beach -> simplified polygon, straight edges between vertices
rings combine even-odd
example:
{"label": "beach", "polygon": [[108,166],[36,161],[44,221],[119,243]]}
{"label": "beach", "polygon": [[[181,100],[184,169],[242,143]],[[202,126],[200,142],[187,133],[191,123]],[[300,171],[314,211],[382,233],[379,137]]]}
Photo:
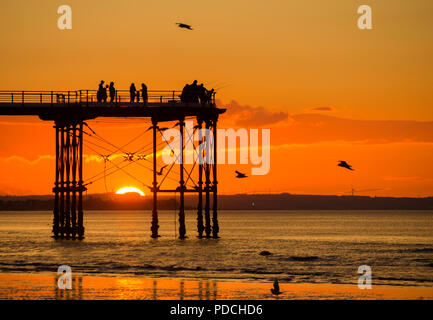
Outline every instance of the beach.
{"label": "beach", "polygon": [[327,284],[281,283],[280,288],[283,293],[277,297],[271,294],[272,283],[260,283],[205,280],[201,281],[177,279],[156,279],[137,277],[127,277],[73,276],[72,289],[59,289],[57,283],[58,279],[56,274],[31,274],[27,275],[8,273],[1,273],[0,278],[0,299],[52,300],[121,300],[125,299],[140,300],[260,300],[277,299],[281,300],[314,299],[341,299],[345,300],[368,299],[374,300],[379,299],[394,300],[409,299],[433,299],[433,287],[408,287],[380,285],[374,286],[370,290],[366,289],[362,290],[358,288],[356,284]]}
{"label": "beach", "polygon": [[[174,238],[173,212],[160,212],[160,229],[162,238],[150,239],[150,212],[128,211],[89,211],[86,215],[86,238],[81,241],[55,240],[50,237],[52,212],[38,212],[1,212],[0,220],[0,299],[243,299],[275,299],[270,292],[274,279],[278,279],[282,293],[277,299],[433,299],[433,279],[431,271],[433,264],[433,216],[431,211],[343,211],[222,211],[220,215],[221,239],[196,239],[195,234],[196,212],[187,211],[186,224],[190,237],[184,241]],[[72,289],[59,290],[57,286],[57,269],[64,264],[71,267],[73,279]],[[359,266],[371,266],[373,289],[358,290]]]}

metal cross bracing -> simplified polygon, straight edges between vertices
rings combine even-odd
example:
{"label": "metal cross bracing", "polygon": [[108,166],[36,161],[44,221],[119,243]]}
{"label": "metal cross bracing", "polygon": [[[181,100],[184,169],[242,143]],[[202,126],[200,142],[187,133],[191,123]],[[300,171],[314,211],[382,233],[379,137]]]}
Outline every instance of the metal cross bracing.
{"label": "metal cross bracing", "polygon": [[[218,238],[219,229],[217,211],[217,189],[216,166],[210,163],[215,158],[216,146],[213,142],[216,137],[214,133],[216,128],[216,121],[204,121],[198,118],[192,132],[183,129],[185,120],[195,120],[191,118],[182,119],[169,128],[159,126],[157,121],[153,120],[151,126],[122,146],[118,147],[100,135],[85,122],[83,133],[89,138],[84,144],[86,148],[97,154],[104,162],[104,170],[97,174],[85,180],[83,186],[87,186],[103,179],[107,192],[106,178],[117,172],[122,172],[151,191],[153,195],[153,203],[151,229],[151,238],[158,238],[158,193],[179,193],[179,200],[180,204],[178,213],[179,231],[179,238],[186,239],[185,214],[185,205],[184,201],[185,193],[197,193],[198,197],[197,212],[197,229],[199,238]],[[136,175],[125,169],[134,164],[152,172],[153,178],[151,186]],[[170,143],[163,135],[163,131],[176,127],[182,132],[177,141]],[[134,150],[127,150],[128,146],[139,139],[144,138],[147,133],[152,133],[152,141]],[[175,161],[169,165],[157,163],[165,147],[174,157]],[[188,143],[192,148],[194,155],[192,164],[186,165],[184,159],[185,150]],[[178,182],[178,186],[174,188],[163,188],[168,180]],[[199,137],[198,141],[193,140],[197,132]],[[203,135],[202,131],[203,128],[209,129]],[[116,163],[115,159],[122,159],[121,161]],[[198,159],[207,159],[204,163]],[[212,208],[212,220],[211,217],[211,206]],[[175,170],[178,165],[179,170]]]}

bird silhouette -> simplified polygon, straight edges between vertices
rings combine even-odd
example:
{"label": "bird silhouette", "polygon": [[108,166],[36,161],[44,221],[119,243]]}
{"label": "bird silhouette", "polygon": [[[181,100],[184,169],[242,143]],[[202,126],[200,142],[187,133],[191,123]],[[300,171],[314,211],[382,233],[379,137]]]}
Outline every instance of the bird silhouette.
{"label": "bird silhouette", "polygon": [[161,170],[157,172],[157,175],[161,176],[163,173],[164,168],[168,167],[167,166],[167,165],[164,166],[159,169]]}
{"label": "bird silhouette", "polygon": [[247,178],[248,176],[243,173],[239,172],[240,171],[235,171],[236,175],[237,174],[236,178]]}
{"label": "bird silhouette", "polygon": [[193,30],[191,26],[187,24],[181,23],[175,23],[177,24],[179,28],[185,28],[183,29]]}
{"label": "bird silhouette", "polygon": [[354,171],[354,170],[351,165],[350,165],[345,161],[339,161],[338,166],[345,168],[349,170]]}
{"label": "bird silhouette", "polygon": [[273,284],[273,289],[270,289],[271,293],[278,296],[279,295],[283,293],[282,291],[281,293],[279,286],[278,279],[275,279],[274,283]]}

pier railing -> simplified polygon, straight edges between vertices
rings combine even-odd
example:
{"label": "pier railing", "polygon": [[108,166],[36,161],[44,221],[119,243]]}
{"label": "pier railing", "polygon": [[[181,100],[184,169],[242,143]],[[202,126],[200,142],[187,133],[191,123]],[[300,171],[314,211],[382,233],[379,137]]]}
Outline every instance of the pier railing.
{"label": "pier railing", "polygon": [[[98,90],[52,91],[20,91],[16,90],[12,91],[8,91],[0,90],[0,103],[14,104],[18,105],[31,104],[74,104],[78,103],[86,105],[113,104],[117,105],[127,103],[139,103],[143,104],[143,98],[140,91],[140,98],[139,102],[135,100],[131,102],[130,90],[116,90],[113,102],[107,89],[107,100],[103,102],[98,102]],[[180,103],[181,101],[180,96],[182,91],[171,90],[149,90],[147,102],[151,104],[176,103]],[[215,94],[213,94],[210,103],[215,104]]]}

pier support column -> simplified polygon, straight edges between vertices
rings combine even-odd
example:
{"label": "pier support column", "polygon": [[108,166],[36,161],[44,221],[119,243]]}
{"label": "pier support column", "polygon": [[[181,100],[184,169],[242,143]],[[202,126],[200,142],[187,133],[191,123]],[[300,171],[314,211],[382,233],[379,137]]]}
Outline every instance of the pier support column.
{"label": "pier support column", "polygon": [[70,210],[71,206],[71,191],[70,176],[71,162],[70,164],[71,156],[71,126],[69,123],[65,128],[65,143],[64,148],[65,148],[64,152],[65,160],[65,180],[64,184],[65,196],[65,204],[64,208],[65,222],[64,234],[66,239],[69,239],[71,235],[71,214]]}
{"label": "pier support column", "polygon": [[55,185],[53,189],[54,194],[54,198],[53,221],[53,227],[52,232],[55,239],[59,238],[60,226],[60,220],[59,216],[60,204],[59,205],[60,198],[59,196],[60,184],[59,180],[60,176],[59,170],[59,166],[60,160],[59,162],[60,153],[59,155],[60,145],[60,128],[56,123],[54,127],[56,136],[55,141],[55,155],[56,159],[55,164]]}
{"label": "pier support column", "polygon": [[77,217],[77,233],[80,240],[84,238],[84,233],[85,229],[83,223],[83,192],[86,191],[86,187],[83,186],[83,124],[82,120],[79,124],[79,132],[78,147],[77,145],[78,151],[78,174],[79,178],[78,183],[78,189],[77,187],[78,192]]}
{"label": "pier support column", "polygon": [[212,227],[212,237],[214,238],[218,238],[219,228],[218,220],[217,203],[217,183],[218,185],[217,176],[217,120],[213,120],[213,137],[212,141],[213,145],[213,159],[212,163],[213,175],[213,204]]}
{"label": "pier support column", "polygon": [[211,234],[210,208],[210,163],[209,165],[210,159],[210,130],[209,132],[210,126],[210,121],[206,120],[206,145],[205,178],[205,230],[206,238],[210,238]]}
{"label": "pier support column", "polygon": [[157,191],[158,187],[157,180],[157,164],[156,149],[157,143],[156,139],[157,131],[157,126],[158,122],[153,119],[152,118],[153,132],[153,189],[152,187],[153,195],[153,207],[152,211],[151,236],[153,238],[159,238],[158,231],[159,228],[158,223],[157,200]]}
{"label": "pier support column", "polygon": [[203,140],[202,131],[202,127],[203,121],[200,119],[198,119],[198,130],[199,138],[198,157],[197,161],[199,161],[199,165],[198,170],[199,168],[198,189],[198,199],[197,218],[197,222],[198,238],[202,238],[204,229],[203,220],[203,155],[204,157],[202,144]]}
{"label": "pier support column", "polygon": [[[82,122],[67,123],[56,121],[55,127],[56,133],[56,165],[55,186],[53,189],[54,194],[53,227],[53,237],[57,239],[62,238],[83,239],[84,235],[82,197],[82,193],[87,189],[83,186],[82,171],[82,146],[83,136],[82,131],[83,127]],[[79,179],[77,182],[77,175]]]}
{"label": "pier support column", "polygon": [[181,119],[180,122],[180,146],[179,144],[180,150],[180,182],[179,180],[180,188],[180,199],[179,222],[179,238],[181,239],[185,239],[186,230],[185,226],[185,222],[184,199],[185,184],[184,177],[184,119]]}

